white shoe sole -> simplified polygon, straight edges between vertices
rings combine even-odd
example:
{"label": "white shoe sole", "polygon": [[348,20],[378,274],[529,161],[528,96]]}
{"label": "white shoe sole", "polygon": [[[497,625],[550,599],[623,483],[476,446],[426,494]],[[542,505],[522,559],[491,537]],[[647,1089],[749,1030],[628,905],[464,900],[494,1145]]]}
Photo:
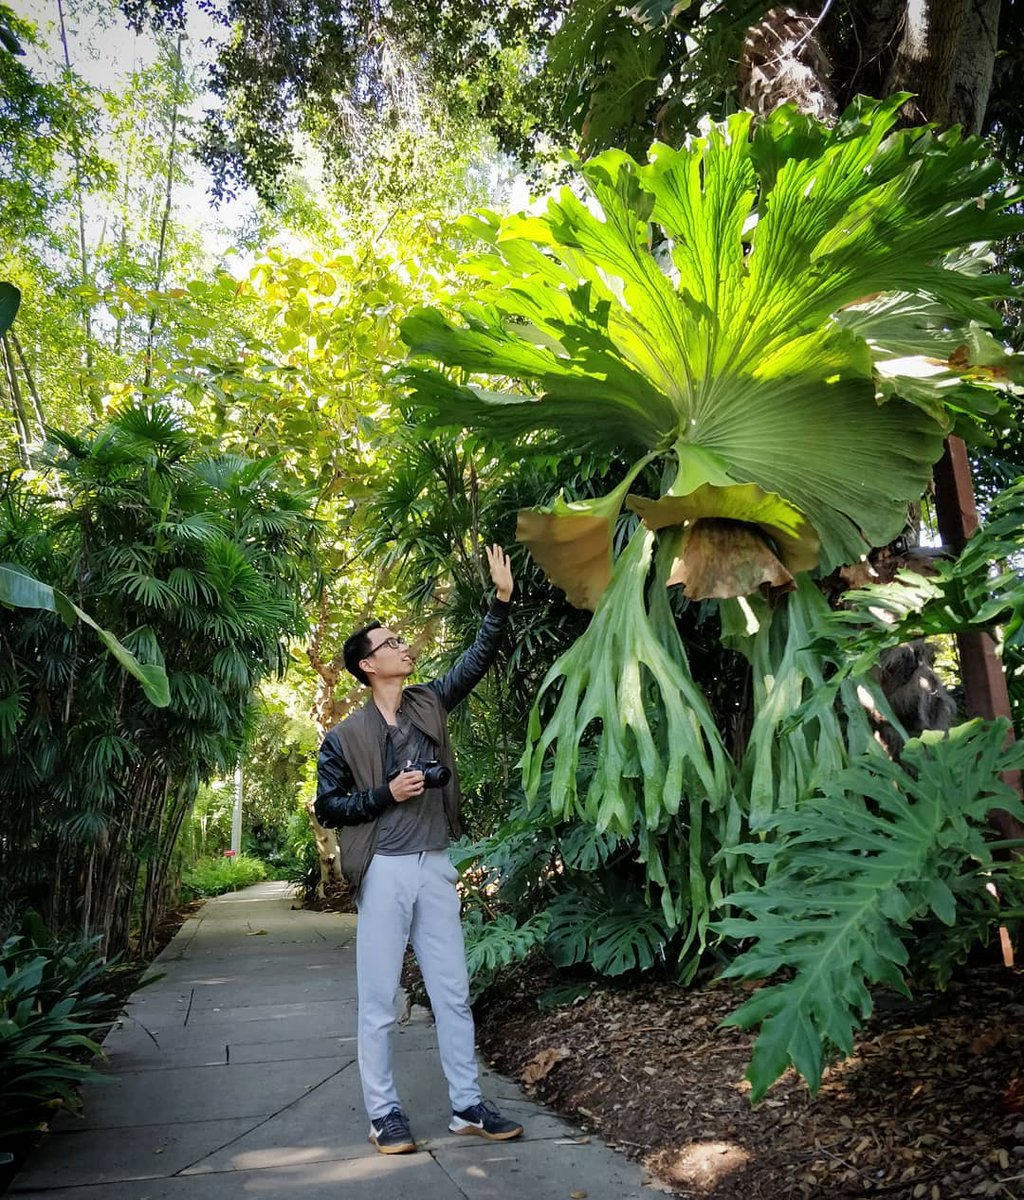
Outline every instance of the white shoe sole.
{"label": "white shoe sole", "polygon": [[523,1131],[521,1126],[505,1133],[491,1133],[485,1130],[482,1126],[456,1119],[449,1126],[449,1131],[453,1134],[459,1136],[475,1135],[490,1140],[500,1141],[511,1140],[522,1135]]}
{"label": "white shoe sole", "polygon": [[416,1145],[414,1141],[404,1142],[394,1146],[384,1146],[379,1143],[372,1128],[367,1138],[369,1142],[374,1145],[378,1152],[384,1154],[393,1154],[410,1153],[416,1151]]}

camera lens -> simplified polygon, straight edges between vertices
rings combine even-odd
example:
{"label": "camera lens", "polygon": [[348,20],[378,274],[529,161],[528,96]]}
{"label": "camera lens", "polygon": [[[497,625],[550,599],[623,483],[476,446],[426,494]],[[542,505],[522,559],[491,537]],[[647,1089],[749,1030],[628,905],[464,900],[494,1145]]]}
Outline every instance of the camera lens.
{"label": "camera lens", "polygon": [[449,769],[440,763],[431,763],[424,766],[424,786],[428,788],[440,788],[446,786],[452,777]]}

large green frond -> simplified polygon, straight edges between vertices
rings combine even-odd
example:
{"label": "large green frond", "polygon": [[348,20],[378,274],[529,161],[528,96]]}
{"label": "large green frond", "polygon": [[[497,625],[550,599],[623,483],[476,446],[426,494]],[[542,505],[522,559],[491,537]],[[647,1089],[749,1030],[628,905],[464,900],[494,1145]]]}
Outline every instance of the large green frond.
{"label": "large green frond", "polygon": [[158,707],[167,706],[169,699],[167,676],[161,664],[141,664],[135,657],[111,632],[100,627],[90,615],[77,606],[62,592],[40,581],[20,567],[13,564],[0,564],[0,603],[15,607],[39,609],[58,613],[67,626],[73,625],[76,619],[93,628],[108,651],[127,672],[138,680],[151,703]]}
{"label": "large green frond", "polygon": [[[482,283],[478,299],[456,318],[421,309],[403,323],[403,334],[419,362],[405,370],[412,410],[429,424],[474,428],[500,439],[537,431],[562,446],[662,452],[685,446],[717,456],[734,484],[752,485],[798,509],[818,538],[823,569],[853,560],[899,533],[908,503],[923,494],[946,432],[991,417],[1017,368],[986,329],[1000,324],[991,299],[1008,293],[1008,279],[981,271],[975,247],[1024,228],[1024,218],[1006,212],[1015,198],[980,140],[926,129],[893,130],[901,96],[881,103],[860,99],[832,129],[783,108],[752,129],[750,113],[737,113],[676,149],[655,144],[645,166],[620,151],[607,151],[578,168],[586,194],[565,187],[538,216],[479,216],[471,226],[491,247],[473,266]],[[930,305],[927,319],[905,319],[887,337],[872,306],[900,296],[901,312]],[[428,358],[488,379],[461,384],[421,361]],[[500,379],[523,380],[530,392],[492,390]],[[920,368],[930,359],[940,360],[933,378]]]}

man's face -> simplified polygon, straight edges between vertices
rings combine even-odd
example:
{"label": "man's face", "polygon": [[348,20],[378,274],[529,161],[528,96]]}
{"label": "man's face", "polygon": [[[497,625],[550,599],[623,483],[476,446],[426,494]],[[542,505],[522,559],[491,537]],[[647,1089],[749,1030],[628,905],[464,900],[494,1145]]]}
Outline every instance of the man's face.
{"label": "man's face", "polygon": [[414,661],[406,641],[385,627],[379,627],[371,630],[367,636],[371,644],[371,649],[361,662],[361,666],[368,676],[380,679],[405,678],[413,671]]}

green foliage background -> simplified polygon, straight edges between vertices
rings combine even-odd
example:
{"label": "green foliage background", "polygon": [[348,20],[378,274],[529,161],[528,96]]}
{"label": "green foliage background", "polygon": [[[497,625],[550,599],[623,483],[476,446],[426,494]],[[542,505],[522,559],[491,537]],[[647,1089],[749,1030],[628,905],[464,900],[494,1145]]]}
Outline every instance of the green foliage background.
{"label": "green foliage background", "polygon": [[[868,756],[868,722],[855,696],[885,644],[966,627],[1002,630],[1016,713],[1021,713],[1018,401],[992,384],[1013,371],[989,299],[1014,323],[1016,302],[978,254],[940,254],[1001,233],[997,173],[968,138],[909,130],[893,136],[869,180],[853,161],[887,136],[876,106],[861,101],[831,135],[783,110],[748,140],[732,65],[758,3],[684,4],[345,5],[341,23],[303,0],[280,37],[265,44],[216,7],[220,114],[202,116],[210,67],[179,34],[184,7],[160,1],[122,5],[136,22],[160,27],[133,66],[92,79],[92,46],[122,27],[113,7],[65,4],[67,39],[0,4],[0,276],[22,295],[0,356],[0,554],[82,607],[146,666],[166,666],[171,703],[157,711],[86,627],[64,625],[53,611],[0,608],[3,930],[14,931],[30,903],[60,932],[101,933],[105,952],[146,947],[184,872],[204,891],[245,864],[217,857],[229,841],[231,772],[244,765],[244,849],[312,892],[322,880],[306,809],[318,736],[359,698],[337,670],[343,636],[372,614],[421,637],[420,673],[443,671],[474,635],[487,600],[482,543],[513,545],[517,509],[593,514],[629,480],[639,501],[685,500],[687,420],[700,426],[706,489],[757,484],[792,501],[792,478],[813,475],[837,394],[868,422],[834,453],[829,495],[814,508],[832,566],[889,537],[924,484],[942,432],[972,432],[989,533],[933,575],[852,594],[836,615],[806,578],[785,603],[688,600],[662,586],[669,564],[629,512],[605,520],[620,609],[589,619],[521,546],[513,546],[517,602],[497,666],[453,721],[472,840],[457,850],[466,878],[468,951],[481,989],[529,954],[545,954],[567,981],[547,998],[558,1003],[602,977],[702,978],[751,939],[736,974],[788,965],[794,986],[761,995],[735,1019],[765,1025],[753,1071],[759,1091],[791,1060],[814,1082],[829,1053],[846,1048],[873,982],[906,977],[905,943],[919,936],[924,961],[945,972],[1001,917],[978,889],[979,869],[994,869],[981,830],[999,760],[991,732],[964,729],[947,744],[909,748],[910,761],[960,808],[933,804],[929,838],[911,771]],[[900,858],[873,952],[847,948],[837,969],[860,981],[828,1006],[801,921],[861,878],[859,851]],[[820,33],[840,60],[843,100],[881,88],[870,54],[847,70],[871,7],[856,2],[827,11]],[[1011,158],[1018,5],[1008,25],[989,118]],[[941,360],[968,345],[972,377],[916,383],[892,364],[926,341]],[[537,187],[580,170],[585,181],[544,211],[500,219],[527,183],[505,151],[520,155]],[[636,668],[641,704],[629,708],[612,647],[650,664],[671,658],[659,694],[651,666]],[[786,402],[796,413],[777,443],[803,454],[754,463]],[[561,706],[589,661],[604,708]],[[827,154],[834,170],[830,209],[802,192]],[[713,319],[719,270],[734,283],[735,322]],[[651,315],[685,276],[686,319]],[[755,305],[743,289],[752,251],[769,261]],[[848,485],[870,477],[889,498],[881,515]],[[872,306],[871,292],[912,284],[930,294]],[[668,218],[701,220],[717,205],[717,234],[703,238]],[[750,190],[776,195],[752,233]],[[600,736],[626,724],[639,735],[625,751]],[[828,840],[836,806],[849,816],[840,848]],[[677,389],[679,345],[699,387]],[[557,143],[601,157],[567,168]],[[215,214],[198,198],[207,186],[232,203]],[[632,313],[633,357],[620,355],[625,309]],[[737,365],[760,336],[761,373]],[[17,986],[39,991],[46,969],[31,966]],[[672,247],[650,243],[651,221],[670,229]],[[635,468],[635,454],[654,450],[672,461]],[[909,861],[922,877],[915,891],[896,879]],[[739,417],[723,442],[717,402]],[[733,123],[695,136],[706,112]],[[587,438],[569,428],[582,396]],[[807,877],[821,854],[843,867]],[[719,195],[701,190],[721,168]],[[410,371],[406,342],[424,355]]]}

